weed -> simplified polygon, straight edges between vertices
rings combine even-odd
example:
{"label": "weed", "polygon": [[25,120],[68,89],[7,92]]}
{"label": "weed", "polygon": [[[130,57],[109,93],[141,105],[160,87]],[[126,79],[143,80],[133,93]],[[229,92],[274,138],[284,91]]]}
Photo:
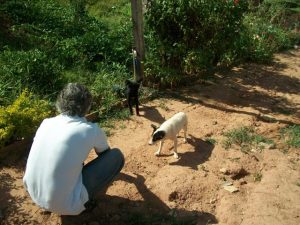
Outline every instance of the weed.
{"label": "weed", "polygon": [[256,172],[255,174],[254,172],[253,178],[255,182],[260,182],[262,178],[262,174],[260,172]]}
{"label": "weed", "polygon": [[234,129],[227,132],[223,135],[226,137],[223,141],[222,144],[225,149],[229,149],[233,144],[240,146],[241,150],[242,151],[246,153],[254,146],[262,149],[265,147],[259,145],[260,143],[273,144],[273,141],[255,133],[252,127],[242,127],[240,128]]}
{"label": "weed", "polygon": [[293,147],[298,148],[300,147],[300,125],[290,125],[280,130],[281,137],[289,147]]}

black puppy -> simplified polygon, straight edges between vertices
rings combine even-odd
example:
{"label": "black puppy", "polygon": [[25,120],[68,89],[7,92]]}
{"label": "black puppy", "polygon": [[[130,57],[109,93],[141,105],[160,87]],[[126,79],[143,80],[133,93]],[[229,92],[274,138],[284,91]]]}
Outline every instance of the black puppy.
{"label": "black puppy", "polygon": [[127,100],[127,103],[131,114],[133,114],[133,112],[132,107],[134,103],[136,108],[136,113],[139,117],[139,90],[141,82],[139,81],[133,81],[128,79],[128,80],[125,81],[125,85],[126,89],[125,92]]}

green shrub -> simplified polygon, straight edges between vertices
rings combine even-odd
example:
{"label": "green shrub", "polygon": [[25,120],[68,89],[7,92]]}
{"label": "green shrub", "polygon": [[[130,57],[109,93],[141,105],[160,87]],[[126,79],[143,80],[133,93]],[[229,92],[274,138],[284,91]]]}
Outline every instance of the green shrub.
{"label": "green shrub", "polygon": [[48,117],[52,114],[51,108],[49,103],[43,100],[34,99],[32,93],[25,89],[17,99],[10,105],[6,107],[0,106],[0,147],[1,147],[14,141],[23,139],[24,138],[32,137],[36,131],[42,120]]}
{"label": "green shrub", "polygon": [[300,14],[299,16],[300,10],[300,2],[297,0],[264,0],[261,5],[257,8],[257,14],[261,17],[266,19],[272,23],[272,24],[276,24],[279,25],[287,30],[291,30],[298,29],[300,28],[300,21],[299,23]]}
{"label": "green shrub", "polygon": [[223,55],[233,47],[232,43],[239,37],[242,23],[243,15],[247,8],[247,1],[243,0],[239,1],[228,0],[228,1],[221,0],[213,1],[207,0],[201,1],[197,0],[187,1],[157,0],[149,2],[146,13],[146,20],[148,28],[155,33],[151,36],[158,45],[158,49],[151,48],[158,53],[154,55],[159,55],[160,63],[152,63],[152,65],[158,65],[164,67],[175,69],[180,72],[187,74],[194,74],[206,68],[217,65],[220,61]]}
{"label": "green shrub", "polygon": [[253,61],[258,62],[266,62],[271,60],[273,53],[277,52],[281,50],[289,48],[291,45],[288,35],[283,29],[271,23],[263,18],[258,17],[253,14],[248,14],[243,21],[244,29],[239,40],[235,43],[239,52],[244,59]]}
{"label": "green shrub", "polygon": [[94,103],[103,114],[107,114],[111,112],[112,107],[119,101],[119,98],[115,92],[113,86],[117,85],[124,88],[124,83],[126,79],[130,78],[130,73],[124,65],[113,63],[110,65],[104,64],[98,64],[98,70],[101,72],[95,73],[95,78],[94,82],[90,85],[90,89],[93,95]]}
{"label": "green shrub", "polygon": [[[3,89],[3,94],[7,94],[11,88],[18,90],[17,93],[20,93],[22,89],[29,88],[37,93],[43,94],[47,94],[52,93],[60,89],[62,84],[61,75],[62,67],[56,59],[52,59],[47,56],[47,54],[37,49],[26,51],[13,51],[7,50],[3,51],[0,55],[0,72],[1,76],[0,81],[1,86]],[[11,96],[11,98],[15,98],[17,96]],[[6,96],[0,96],[2,99]]]}
{"label": "green shrub", "polygon": [[288,146],[298,148],[300,148],[300,125],[290,125],[292,126],[288,126],[282,129],[281,130],[281,135],[282,137],[288,145]]}

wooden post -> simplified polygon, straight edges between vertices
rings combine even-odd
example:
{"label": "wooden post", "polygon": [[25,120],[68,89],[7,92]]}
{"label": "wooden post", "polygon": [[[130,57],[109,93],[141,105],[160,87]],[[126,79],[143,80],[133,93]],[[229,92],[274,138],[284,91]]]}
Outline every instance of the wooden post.
{"label": "wooden post", "polygon": [[143,7],[142,0],[131,0],[131,7],[132,19],[133,27],[134,45],[133,49],[136,50],[136,62],[134,63],[135,79],[137,81],[142,81],[144,76],[144,62],[145,56],[144,45],[143,24]]}

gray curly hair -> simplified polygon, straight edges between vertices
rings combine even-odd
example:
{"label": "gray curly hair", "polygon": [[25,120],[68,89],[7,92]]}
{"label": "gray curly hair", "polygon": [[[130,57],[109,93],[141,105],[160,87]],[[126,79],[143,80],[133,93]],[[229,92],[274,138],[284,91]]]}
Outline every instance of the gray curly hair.
{"label": "gray curly hair", "polygon": [[84,86],[78,83],[68,83],[60,93],[57,98],[56,105],[57,110],[61,113],[63,113],[69,116],[77,116],[84,117],[85,115],[90,109],[92,101],[92,96],[89,90]]}

